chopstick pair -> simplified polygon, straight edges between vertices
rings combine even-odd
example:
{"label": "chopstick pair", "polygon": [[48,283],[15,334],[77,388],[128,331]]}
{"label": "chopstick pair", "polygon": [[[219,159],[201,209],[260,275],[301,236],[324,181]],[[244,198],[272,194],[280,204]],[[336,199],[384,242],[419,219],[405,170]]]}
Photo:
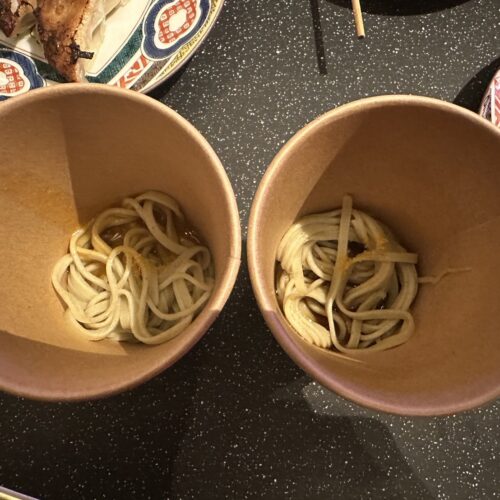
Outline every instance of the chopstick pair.
{"label": "chopstick pair", "polygon": [[365,31],[362,13],[360,2],[360,0],[352,0],[352,8],[354,16],[356,31],[357,37],[360,39],[365,37]]}

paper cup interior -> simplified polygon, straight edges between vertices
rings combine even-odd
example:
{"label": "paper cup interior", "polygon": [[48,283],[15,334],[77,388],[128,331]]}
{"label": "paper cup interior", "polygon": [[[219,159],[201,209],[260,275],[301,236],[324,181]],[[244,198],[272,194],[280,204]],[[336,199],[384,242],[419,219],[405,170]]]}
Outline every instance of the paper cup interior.
{"label": "paper cup interior", "polygon": [[[118,391],[147,379],[179,358],[199,339],[213,321],[228,297],[236,276],[240,255],[240,239],[238,213],[233,193],[223,168],[212,149],[193,127],[173,111],[143,96],[99,86],[66,85],[30,93],[27,97],[14,99],[0,106],[2,137],[0,148],[0,237],[0,272],[2,279],[0,290],[0,388],[31,397],[54,399],[90,398]],[[215,262],[216,286],[210,301],[192,324],[174,340],[158,346],[149,346],[109,341],[92,342],[72,332],[63,317],[63,306],[52,288],[50,277],[55,262],[66,253],[70,234],[101,211],[127,197],[151,189],[165,191],[177,200],[190,224],[197,229],[210,249]]]}
{"label": "paper cup interior", "polygon": [[[395,413],[428,415],[451,413],[476,406],[500,395],[500,260],[497,255],[500,241],[500,133],[472,113],[432,99],[403,97],[387,97],[360,101],[331,112],[306,127],[285,146],[268,169],[254,202],[249,228],[249,266],[258,302],[269,325],[280,343],[296,362],[326,386],[361,404]],[[418,275],[435,275],[450,267],[471,267],[471,272],[446,276],[438,285],[421,285],[412,310],[416,324],[415,334],[407,344],[388,351],[369,355],[364,365],[339,360],[301,340],[291,329],[281,313],[275,295],[274,271],[277,245],[287,229],[299,216],[339,207],[345,193],[353,194],[355,206],[375,216],[391,228],[408,250],[419,253]]]}

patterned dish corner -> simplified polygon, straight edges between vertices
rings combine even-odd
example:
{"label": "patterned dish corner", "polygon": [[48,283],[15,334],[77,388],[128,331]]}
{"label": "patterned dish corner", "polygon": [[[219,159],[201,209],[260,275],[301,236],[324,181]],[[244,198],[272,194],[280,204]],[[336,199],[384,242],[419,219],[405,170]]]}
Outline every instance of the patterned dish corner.
{"label": "patterned dish corner", "polygon": [[[89,82],[104,83],[145,93],[157,86],[178,70],[194,53],[213,26],[225,0],[132,0],[125,4],[108,18],[105,40],[91,67],[87,72]],[[32,89],[63,82],[59,75],[48,65],[43,55],[43,50],[35,38],[30,33],[16,39],[10,39],[0,34],[0,101],[25,93]]]}

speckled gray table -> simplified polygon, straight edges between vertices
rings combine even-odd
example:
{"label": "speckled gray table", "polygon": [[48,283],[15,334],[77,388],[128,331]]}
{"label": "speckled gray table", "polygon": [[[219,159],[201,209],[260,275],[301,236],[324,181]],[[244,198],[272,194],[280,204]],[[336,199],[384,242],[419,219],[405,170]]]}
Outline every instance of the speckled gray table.
{"label": "speckled gray table", "polygon": [[[287,358],[266,328],[253,299],[246,269],[244,265],[231,300],[208,335],[177,365],[140,388],[106,400],[79,404],[43,404],[0,395],[0,484],[42,498],[173,498],[178,499],[306,498],[491,499],[500,496],[500,401],[466,414],[444,418],[414,419],[383,415],[350,404],[316,384]],[[245,226],[252,197],[266,166],[282,144],[304,124],[330,108],[364,96],[388,93],[427,94],[476,109],[489,77],[500,63],[500,0],[364,0],[367,40],[356,41],[347,0],[228,0],[219,21],[200,52],[182,72],[152,94],[185,116],[204,134],[221,157],[237,193],[242,221]]]}

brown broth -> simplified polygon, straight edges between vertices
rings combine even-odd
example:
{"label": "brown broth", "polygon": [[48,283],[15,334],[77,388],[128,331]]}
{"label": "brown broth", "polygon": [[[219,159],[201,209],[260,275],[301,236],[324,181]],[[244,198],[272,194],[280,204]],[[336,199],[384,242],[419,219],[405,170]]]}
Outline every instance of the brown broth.
{"label": "brown broth", "polygon": [[[109,227],[100,234],[101,238],[111,247],[114,248],[123,244],[125,234],[131,229],[138,227],[147,227],[141,220],[137,220],[133,222]],[[197,230],[182,220],[175,220],[175,226],[180,243],[190,245],[203,245],[202,240],[197,231]],[[162,211],[155,211],[154,215],[161,228],[165,228],[166,224],[166,218]]]}

